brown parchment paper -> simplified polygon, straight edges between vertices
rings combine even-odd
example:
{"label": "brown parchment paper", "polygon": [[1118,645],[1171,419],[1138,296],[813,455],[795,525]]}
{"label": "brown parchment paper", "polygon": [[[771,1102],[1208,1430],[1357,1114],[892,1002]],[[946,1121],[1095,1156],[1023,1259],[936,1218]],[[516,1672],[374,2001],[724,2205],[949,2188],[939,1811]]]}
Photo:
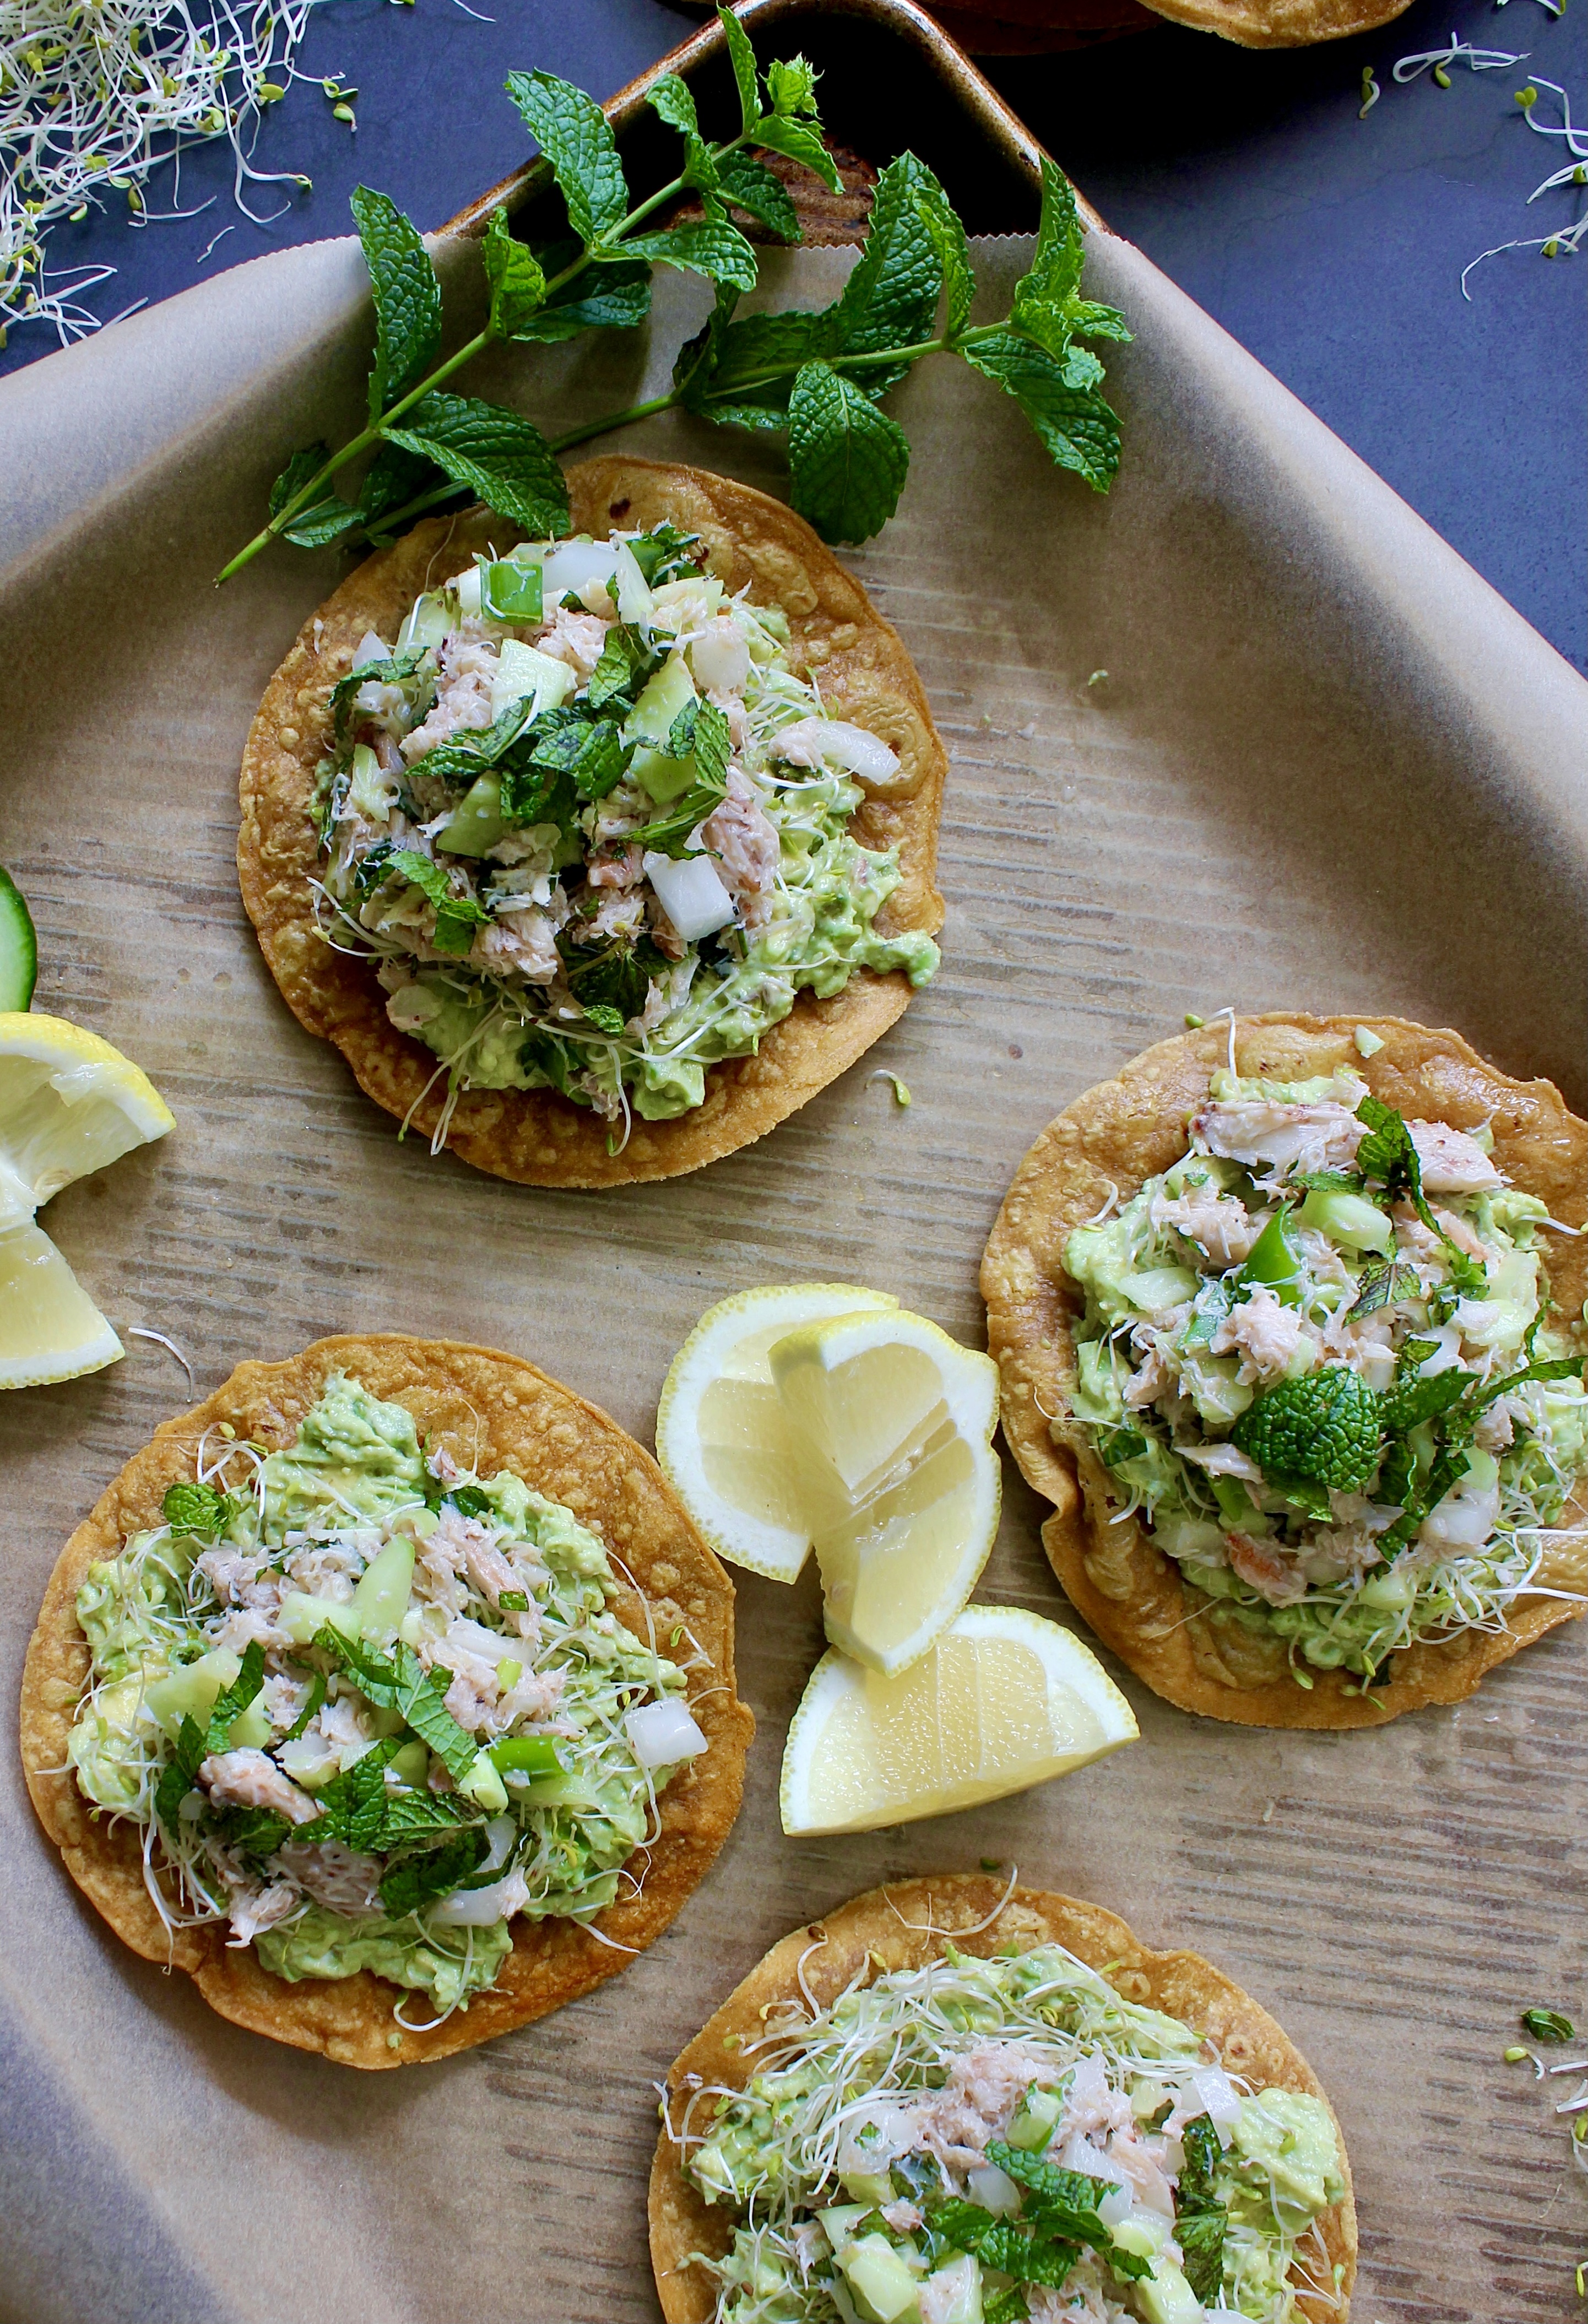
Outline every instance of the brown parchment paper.
{"label": "brown parchment paper", "polygon": [[[586,1194],[514,1188],[408,1144],[280,1003],[240,908],[232,862],[241,741],[267,677],[341,567],[281,550],[217,595],[209,576],[257,524],[266,483],[293,445],[357,424],[369,337],[356,254],[341,243],[259,261],[0,387],[0,844],[41,925],[41,1004],[90,1023],[144,1065],[178,1114],[171,1138],[59,1197],[44,1220],[112,1320],[177,1339],[207,1395],[242,1357],[277,1359],[328,1331],[403,1330],[522,1352],[645,1441],[669,1358],[706,1304],[762,1281],[868,1280],[981,1345],[977,1259],[1017,1162],[1057,1109],[1196,1010],[1323,1008],[1453,1025],[1508,1073],[1549,1075],[1583,1111],[1587,687],[1380,483],[1125,243],[1096,235],[1087,278],[1139,334],[1108,360],[1127,432],[1127,469],[1107,501],[1052,473],[1012,403],[947,361],[923,366],[892,401],[916,453],[899,518],[850,564],[912,650],[951,759],[939,858],[945,968],[866,1060],[760,1143],[685,1181]],[[658,2078],[741,1977],[785,1932],[882,1880],[1018,1860],[1022,1880],[1118,1912],[1147,1945],[1195,1948],[1273,2013],[1313,2064],[1343,2121],[1362,2218],[1361,2324],[1566,2324],[1588,2231],[1588,2194],[1543,2091],[1499,2059],[1528,2001],[1588,2016],[1582,1625],[1567,1625],[1493,1674],[1474,1702],[1353,1737],[1222,1729],[1172,1710],[1124,1674],[1142,1741],[1085,1774],[976,1813],[885,1833],[787,1843],[775,1808],[781,1734],[820,1646],[815,1576],[792,1589],[737,1576],[737,1682],[759,1720],[743,1812],[716,1866],[664,1937],[600,1995],[423,2073],[358,2077],[217,2023],[185,1979],[134,1959],[78,1902],[5,1757],[0,1994],[8,2071],[2,2317],[41,2324],[655,2324],[643,2213]],[[64,1388],[0,1398],[0,1647],[8,1700],[52,1561],[111,1476],[189,1393],[165,1351],[131,1337],[123,1365]],[[481,365],[468,382],[559,423],[653,390],[706,307],[696,286],[662,274],[648,332]],[[1003,1528],[981,1594],[1068,1618],[1037,1536],[1043,1508],[1009,1466]],[[775,491],[775,447],[678,422],[637,430],[615,447],[703,462]],[[771,296],[825,301],[848,262],[810,252],[767,265]],[[1029,255],[1013,242],[976,248],[989,313]],[[877,1066],[900,1071],[915,1102],[900,1111]]]}

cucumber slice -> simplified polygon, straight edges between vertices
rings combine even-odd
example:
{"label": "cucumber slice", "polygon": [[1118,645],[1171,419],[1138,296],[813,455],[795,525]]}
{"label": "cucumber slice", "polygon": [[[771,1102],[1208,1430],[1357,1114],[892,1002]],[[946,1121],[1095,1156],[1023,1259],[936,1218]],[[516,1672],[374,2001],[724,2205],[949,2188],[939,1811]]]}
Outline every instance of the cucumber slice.
{"label": "cucumber slice", "polygon": [[31,1006],[37,973],[37,949],[35,930],[24,899],[8,873],[0,866],[0,1012],[26,1011]]}

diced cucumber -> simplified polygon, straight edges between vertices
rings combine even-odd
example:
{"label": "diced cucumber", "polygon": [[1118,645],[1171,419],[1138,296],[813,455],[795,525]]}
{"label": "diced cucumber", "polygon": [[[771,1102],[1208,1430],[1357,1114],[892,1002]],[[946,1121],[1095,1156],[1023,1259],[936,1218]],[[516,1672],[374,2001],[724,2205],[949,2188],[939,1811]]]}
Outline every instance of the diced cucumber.
{"label": "diced cucumber", "polygon": [[35,930],[25,900],[9,874],[0,867],[0,1012],[24,1011],[31,1007],[37,974],[37,949]]}

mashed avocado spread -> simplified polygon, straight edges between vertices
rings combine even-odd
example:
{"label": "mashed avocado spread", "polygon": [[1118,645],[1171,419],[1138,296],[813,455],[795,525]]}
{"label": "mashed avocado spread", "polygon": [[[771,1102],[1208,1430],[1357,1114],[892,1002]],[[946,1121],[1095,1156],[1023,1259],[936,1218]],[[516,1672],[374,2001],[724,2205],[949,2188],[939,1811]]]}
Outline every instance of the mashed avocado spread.
{"label": "mashed avocado spread", "polygon": [[1314,1669],[1346,1669],[1368,1686],[1390,1676],[1390,1657],[1417,1640],[1503,1626],[1507,1608],[1533,1583],[1588,1452],[1581,1319],[1554,1314],[1536,1234],[1546,1204],[1510,1185],[1492,1161],[1488,1130],[1402,1119],[1344,1070],[1327,1080],[1285,1085],[1215,1073],[1181,1161],[1148,1181],[1115,1212],[1070,1233],[1064,1263],[1085,1300],[1073,1328],[1076,1375],[1069,1417],[1055,1432],[1097,1452],[1119,1506],[1138,1511],[1193,1588],[1244,1630],[1279,1641],[1298,1683]]}
{"label": "mashed avocado spread", "polygon": [[1247,2087],[1223,2073],[1209,2046],[1184,2023],[1122,1998],[1101,1976],[1054,1944],[979,1960],[946,1945],[941,1960],[856,1982],[826,2011],[771,2016],[749,2087],[736,2097],[700,2092],[669,2127],[697,2192],[734,2217],[733,2246],[714,2268],[718,2324],[1052,2324],[1078,2316],[1100,2324],[1201,2324],[1213,2318],[1288,2324],[1307,2280],[1332,2291],[1328,2255],[1314,2225],[1344,2193],[1342,2158],[1327,2107],[1306,2092]]}
{"label": "mashed avocado spread", "polygon": [[623,1864],[653,1831],[655,1801],[678,1766],[706,1747],[685,1704],[685,1674],[638,1640],[606,1607],[616,1586],[603,1544],[568,1511],[509,1474],[463,1475],[444,1453],[426,1457],[409,1412],[335,1377],[288,1449],[234,1446],[165,1495],[164,1522],[88,1569],[76,1603],[93,1667],[67,1750],[87,1799],[145,1827],[151,1891],[168,1923],[221,1921],[283,1978],[347,1977],[363,1969],[424,1994],[443,2015],[493,1982],[512,1945],[513,1916],[588,1918],[614,1901]]}
{"label": "mashed avocado spread", "polygon": [[333,945],[374,960],[392,1024],[427,1044],[448,1069],[450,1088],[552,1089],[611,1120],[672,1118],[701,1104],[711,1064],[752,1053],[804,990],[831,998],[862,968],[925,982],[937,965],[937,947],[921,932],[882,933],[876,922],[901,878],[897,852],[863,849],[847,828],[870,781],[887,783],[900,762],[869,731],[823,716],[817,690],[788,667],[788,621],[697,569],[698,543],[666,525],[648,534],[525,544],[420,596],[392,643],[370,632],[333,697],[335,747],[320,765],[317,810],[324,853],[322,927]]}

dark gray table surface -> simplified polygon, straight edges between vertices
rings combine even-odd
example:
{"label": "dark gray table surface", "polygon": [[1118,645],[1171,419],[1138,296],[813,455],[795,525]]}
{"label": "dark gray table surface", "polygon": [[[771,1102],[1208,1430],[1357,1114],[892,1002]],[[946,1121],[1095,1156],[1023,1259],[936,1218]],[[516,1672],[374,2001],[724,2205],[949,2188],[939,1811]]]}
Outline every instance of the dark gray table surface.
{"label": "dark gray table surface", "polygon": [[[1530,74],[1588,90],[1588,7],[1553,20],[1537,0],[1421,0],[1380,33],[1299,51],[1250,52],[1171,25],[1084,53],[993,61],[991,76],[1118,231],[1131,236],[1390,482],[1579,669],[1588,668],[1588,336],[1583,327],[1588,256],[1546,262],[1532,250],[1491,259],[1460,292],[1461,268],[1489,245],[1571,224],[1588,191],[1569,189],[1526,208],[1532,188],[1568,159],[1559,141],[1530,133],[1512,94]],[[313,15],[299,66],[316,75],[339,72],[359,88],[356,134],[335,120],[318,86],[298,86],[267,117],[256,157],[261,166],[303,170],[315,185],[263,229],[231,208],[229,154],[196,151],[183,164],[183,206],[218,197],[200,216],[133,230],[115,213],[57,233],[57,255],[113,263],[120,272],[94,295],[101,313],[160,298],[267,249],[346,231],[346,195],[360,180],[386,189],[426,227],[436,226],[525,157],[527,140],[500,83],[508,68],[543,65],[605,97],[698,24],[700,18],[645,0],[474,0],[484,23],[451,0],[332,0]],[[1527,68],[1394,85],[1390,66],[1452,38],[1527,56]],[[51,334],[22,326],[0,358],[0,372],[49,352]],[[1384,95],[1365,120],[1358,118],[1362,66],[1374,64]],[[278,188],[254,192],[265,212],[282,205]]]}

